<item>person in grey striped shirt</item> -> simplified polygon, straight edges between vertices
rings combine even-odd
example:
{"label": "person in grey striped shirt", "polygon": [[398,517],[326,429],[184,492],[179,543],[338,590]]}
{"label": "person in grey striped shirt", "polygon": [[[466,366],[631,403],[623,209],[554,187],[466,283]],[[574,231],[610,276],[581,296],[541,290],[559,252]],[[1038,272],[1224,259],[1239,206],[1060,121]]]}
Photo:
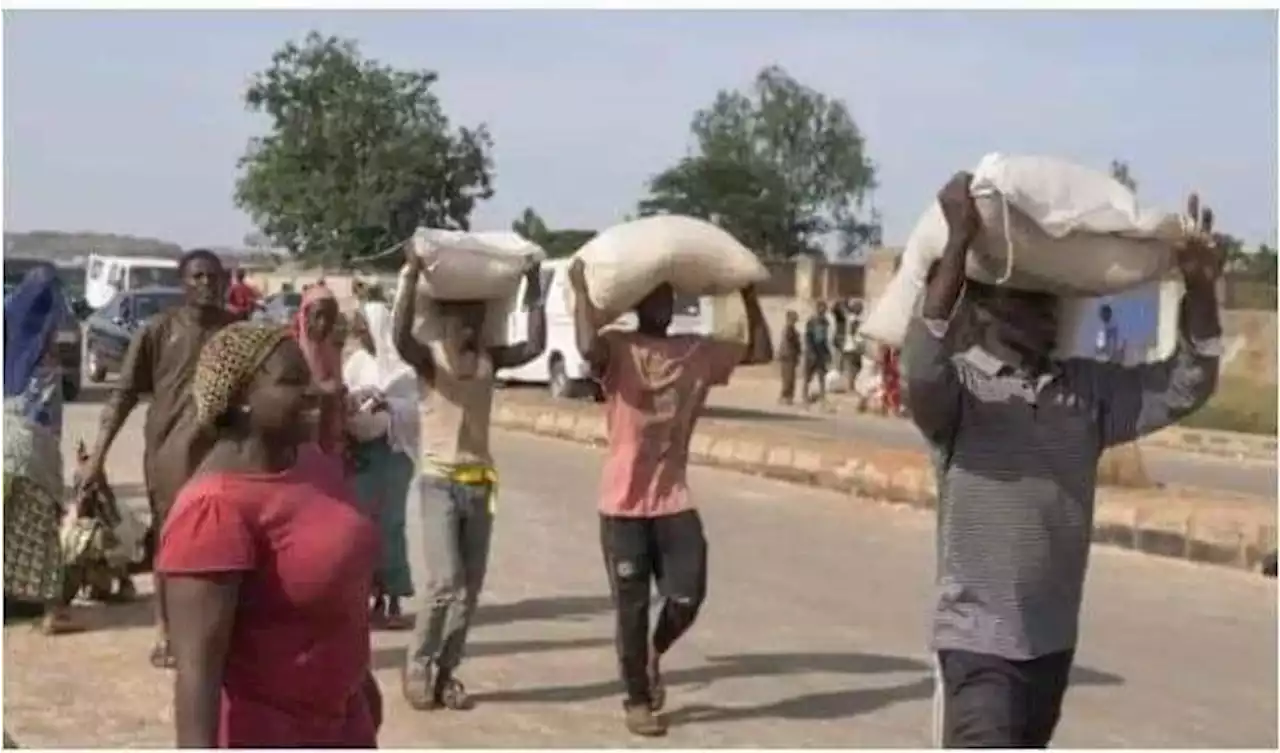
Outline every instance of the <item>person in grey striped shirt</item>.
{"label": "person in grey striped shirt", "polygon": [[948,243],[927,284],[921,314],[911,323],[903,350],[911,417],[932,446],[939,488],[937,597],[931,638],[939,667],[934,733],[943,747],[1047,747],[1057,724],[1078,638],[1078,622],[1093,522],[1097,462],[1103,450],[1166,427],[1198,409],[1212,394],[1217,383],[1220,328],[1215,288],[1222,261],[1209,240],[1213,216],[1192,197],[1191,215],[1201,217],[1200,232],[1180,250],[1178,262],[1186,283],[1177,350],[1164,362],[1129,367],[1087,359],[1054,360],[1057,300],[1047,294],[995,288],[965,279],[965,259],[980,223],[968,191],[970,176],[961,172],[938,193],[951,232]]}

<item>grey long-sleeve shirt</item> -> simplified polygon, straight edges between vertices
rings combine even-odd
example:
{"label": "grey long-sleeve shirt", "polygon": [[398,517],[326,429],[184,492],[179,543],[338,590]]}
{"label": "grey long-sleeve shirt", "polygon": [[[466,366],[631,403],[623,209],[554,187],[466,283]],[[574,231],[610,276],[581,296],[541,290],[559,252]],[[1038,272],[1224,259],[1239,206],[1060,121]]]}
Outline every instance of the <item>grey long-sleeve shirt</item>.
{"label": "grey long-sleeve shirt", "polygon": [[948,344],[946,322],[914,320],[902,351],[909,406],[914,421],[933,447],[938,479],[938,594],[932,629],[934,650],[963,650],[1022,660],[1074,648],[1093,523],[1097,463],[1103,450],[1164,428],[1198,409],[1214,392],[1218,374],[1218,338],[1192,343],[1184,325],[1176,353],[1164,362],[1131,367],[1080,359],[1055,362],[1047,373],[1032,376],[977,346],[956,353]]}

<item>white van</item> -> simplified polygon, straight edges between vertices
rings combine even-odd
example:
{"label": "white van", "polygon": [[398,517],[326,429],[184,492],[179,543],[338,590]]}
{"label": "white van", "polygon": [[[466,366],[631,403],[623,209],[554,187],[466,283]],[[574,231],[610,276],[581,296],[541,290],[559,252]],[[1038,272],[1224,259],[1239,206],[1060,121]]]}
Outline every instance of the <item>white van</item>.
{"label": "white van", "polygon": [[155,257],[120,256],[89,254],[85,277],[85,300],[89,307],[96,310],[104,306],[119,293],[146,287],[177,287],[180,283],[177,260]]}
{"label": "white van", "polygon": [[[518,368],[500,370],[497,375],[499,381],[513,383],[546,384],[552,396],[558,398],[598,397],[598,387],[591,376],[589,367],[578,351],[576,342],[574,313],[569,307],[570,296],[566,294],[568,259],[556,259],[543,262],[541,266],[543,291],[546,304],[547,334],[547,347],[540,357]],[[675,310],[670,330],[671,334],[707,334],[712,332],[712,298],[677,297]],[[516,307],[507,321],[507,342],[521,342],[527,338],[527,311],[522,305]],[[629,313],[610,328],[635,329],[635,316]],[[525,283],[522,279],[516,300],[523,303]]]}

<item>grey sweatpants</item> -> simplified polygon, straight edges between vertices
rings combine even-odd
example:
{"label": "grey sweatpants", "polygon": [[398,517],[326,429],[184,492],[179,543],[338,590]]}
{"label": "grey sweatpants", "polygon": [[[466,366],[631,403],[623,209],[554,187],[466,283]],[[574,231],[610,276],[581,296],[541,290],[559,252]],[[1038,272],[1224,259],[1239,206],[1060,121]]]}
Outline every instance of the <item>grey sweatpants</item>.
{"label": "grey sweatpants", "polygon": [[419,484],[421,539],[425,553],[427,576],[405,660],[410,663],[427,663],[451,673],[463,659],[467,636],[486,574],[493,520],[490,504],[491,485],[459,484],[440,477],[421,475],[415,482]]}

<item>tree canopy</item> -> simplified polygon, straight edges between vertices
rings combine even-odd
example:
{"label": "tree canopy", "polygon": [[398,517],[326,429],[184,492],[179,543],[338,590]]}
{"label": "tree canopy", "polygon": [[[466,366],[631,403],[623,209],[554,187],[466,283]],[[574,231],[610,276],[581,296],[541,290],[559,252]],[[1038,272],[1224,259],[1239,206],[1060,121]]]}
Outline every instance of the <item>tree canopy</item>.
{"label": "tree canopy", "polygon": [[545,250],[549,258],[557,258],[571,255],[593,238],[598,232],[594,230],[576,229],[551,230],[533,208],[526,208],[519,218],[511,224],[512,231],[536,243]]}
{"label": "tree canopy", "polygon": [[452,128],[432,88],[438,78],[434,72],[399,70],[363,57],[354,42],[312,33],[300,45],[291,41],[274,54],[269,67],[255,75],[243,98],[248,108],[270,118],[270,133],[251,140],[241,162],[234,200],[274,244],[317,263],[337,263],[381,250],[406,238],[420,225],[465,230],[477,202],[492,196],[491,138],[484,126]]}
{"label": "tree canopy", "polygon": [[848,255],[879,241],[879,218],[874,212],[860,218],[867,194],[875,188],[875,168],[866,155],[864,139],[845,104],[798,82],[778,66],[762,69],[749,91],[720,91],[711,105],[695,114],[690,128],[698,151],[650,180],[648,197],[639,204],[640,215],[676,213],[702,217],[720,225],[763,256],[782,257],[821,252],[824,239],[834,235],[840,252]]}

